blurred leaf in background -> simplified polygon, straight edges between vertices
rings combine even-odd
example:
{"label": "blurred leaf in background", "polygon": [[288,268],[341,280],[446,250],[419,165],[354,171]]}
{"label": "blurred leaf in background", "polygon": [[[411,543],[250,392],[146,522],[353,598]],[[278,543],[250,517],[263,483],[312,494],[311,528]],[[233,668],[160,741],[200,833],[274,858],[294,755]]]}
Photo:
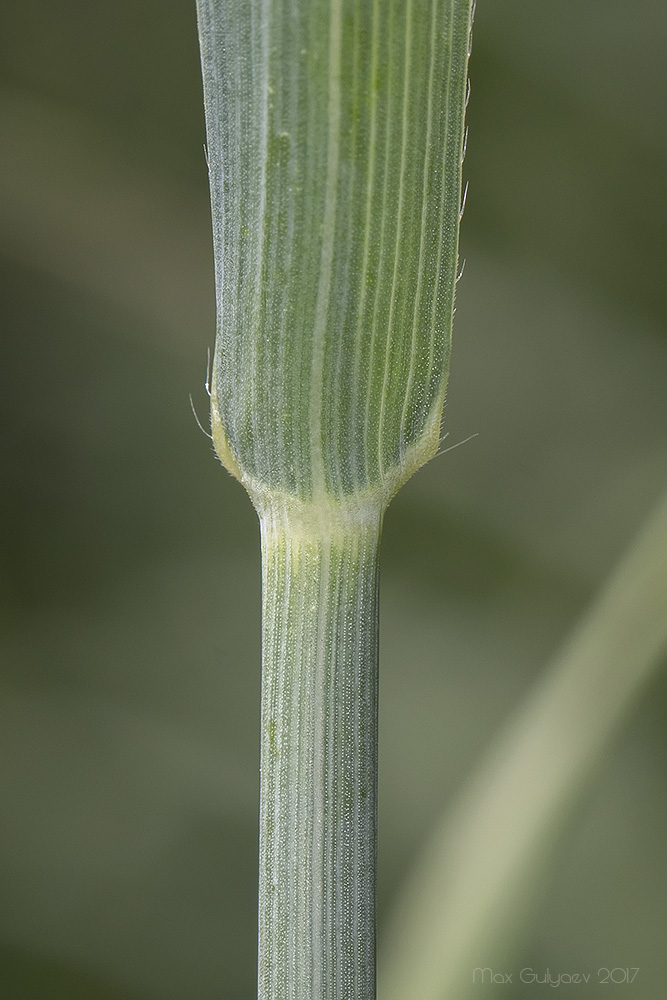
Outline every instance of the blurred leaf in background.
{"label": "blurred leaf in background", "polygon": [[[0,13],[0,249],[3,349],[0,779],[2,822],[0,873],[0,994],[14,1000],[180,1000],[247,997],[254,993],[259,711],[259,559],[255,515],[241,488],[219,469],[190,412],[189,393],[204,419],[206,350],[215,330],[212,258],[195,15],[190,3],[51,4],[27,0]],[[667,12],[656,0],[625,6],[597,0],[525,3],[480,4],[475,31],[466,177],[471,183],[461,245],[468,262],[460,290],[446,420],[447,446],[477,432],[475,440],[433,461],[397,496],[387,518],[383,545],[380,920],[430,826],[592,597],[667,483],[667,356],[665,270],[667,127],[665,115]],[[524,943],[521,962],[540,970],[640,966],[632,997],[654,998],[665,983],[661,955],[667,916],[663,850],[667,825],[665,677],[654,683],[599,769],[596,784],[573,820]]]}

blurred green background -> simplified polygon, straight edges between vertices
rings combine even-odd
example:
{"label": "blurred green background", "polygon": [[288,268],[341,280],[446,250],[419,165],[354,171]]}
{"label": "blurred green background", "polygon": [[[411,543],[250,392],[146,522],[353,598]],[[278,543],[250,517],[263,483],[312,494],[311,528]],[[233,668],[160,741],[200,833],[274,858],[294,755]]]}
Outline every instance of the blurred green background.
{"label": "blurred green background", "polygon": [[[188,394],[206,421],[205,368],[215,324],[211,242],[194,3],[172,0],[92,4],[77,0],[23,0],[0,13],[0,235],[3,354],[0,762],[0,997],[7,1000],[238,1000],[254,996],[259,710],[259,555],[256,517],[241,488],[221,470],[191,414]],[[475,32],[466,178],[471,182],[461,244],[468,265],[459,289],[445,444],[479,435],[422,470],[392,504],[384,530],[382,587],[380,920],[431,825],[599,587],[667,483],[667,283],[665,279],[667,132],[667,13],[661,0],[569,0],[479,2]],[[660,674],[620,730],[562,841],[515,966],[569,972],[619,966],[641,967],[633,986],[587,986],[584,994],[653,998],[665,994],[667,684]],[[506,991],[486,985],[479,996],[539,996],[537,986]]]}

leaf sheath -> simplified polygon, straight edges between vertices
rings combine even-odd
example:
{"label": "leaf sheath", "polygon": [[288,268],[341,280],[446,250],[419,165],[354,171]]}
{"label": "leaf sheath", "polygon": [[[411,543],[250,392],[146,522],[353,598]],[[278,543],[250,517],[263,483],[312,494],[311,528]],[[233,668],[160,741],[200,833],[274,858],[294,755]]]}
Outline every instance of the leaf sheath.
{"label": "leaf sheath", "polygon": [[213,215],[218,318],[213,380],[213,425],[215,442],[223,463],[242,479],[253,497],[288,495],[303,501],[369,495],[385,504],[401,483],[436,451],[448,368],[457,265],[463,131],[470,18],[470,0],[238,0],[199,0],[199,12]]}

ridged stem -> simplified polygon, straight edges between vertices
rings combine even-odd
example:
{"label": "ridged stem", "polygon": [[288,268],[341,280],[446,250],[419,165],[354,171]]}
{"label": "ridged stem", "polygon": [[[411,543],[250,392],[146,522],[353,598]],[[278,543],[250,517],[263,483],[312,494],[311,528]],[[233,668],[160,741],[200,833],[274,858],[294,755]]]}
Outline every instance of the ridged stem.
{"label": "ridged stem", "polygon": [[261,514],[263,585],[263,665],[262,686],[258,1000],[375,1000],[375,976],[378,590],[378,556],[381,516],[336,525],[331,531],[308,529],[276,510]]}

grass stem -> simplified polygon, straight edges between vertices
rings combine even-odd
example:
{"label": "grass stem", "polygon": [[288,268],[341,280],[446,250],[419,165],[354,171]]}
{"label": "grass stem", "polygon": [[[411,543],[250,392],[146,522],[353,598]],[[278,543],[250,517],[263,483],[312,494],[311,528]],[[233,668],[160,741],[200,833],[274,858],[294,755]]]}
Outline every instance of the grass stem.
{"label": "grass stem", "polygon": [[373,1000],[375,992],[376,790],[377,758],[378,551],[381,519],[327,535],[291,530],[288,516],[274,512],[261,516],[263,583],[263,681],[262,690],[258,997],[262,1000]]}

